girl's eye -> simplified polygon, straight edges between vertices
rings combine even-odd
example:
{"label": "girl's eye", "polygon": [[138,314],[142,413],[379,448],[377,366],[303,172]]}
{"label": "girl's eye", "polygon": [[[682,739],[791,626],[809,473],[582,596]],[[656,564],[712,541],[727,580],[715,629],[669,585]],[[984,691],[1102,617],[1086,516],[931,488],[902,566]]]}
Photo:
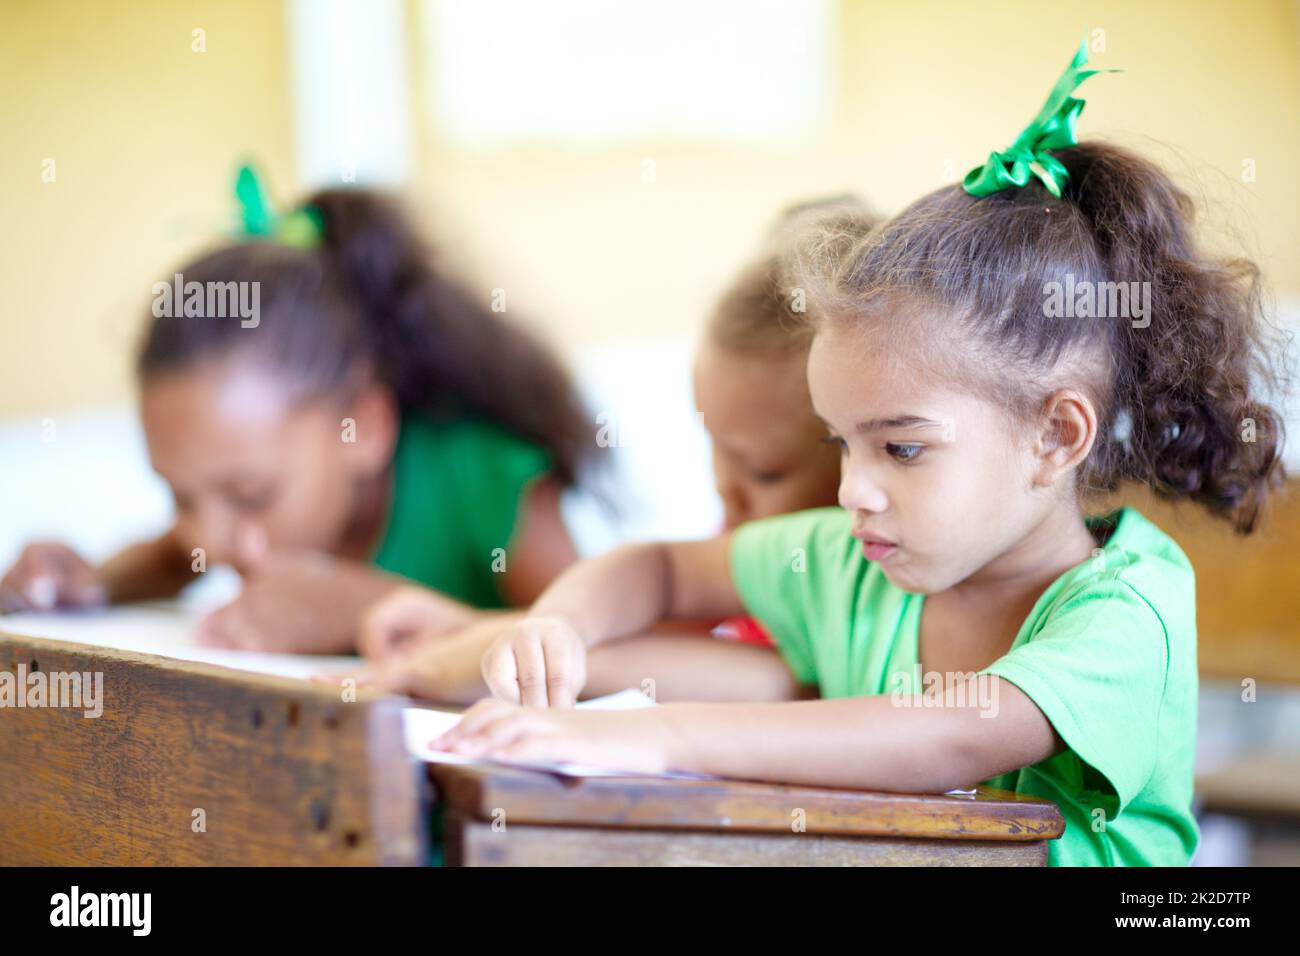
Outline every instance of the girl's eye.
{"label": "girl's eye", "polygon": [[847,444],[840,436],[830,435],[821,439],[822,442],[828,444],[839,446],[842,454],[847,453],[848,449]]}
{"label": "girl's eye", "polygon": [[760,484],[774,484],[782,480],[786,475],[782,472],[756,472],[752,474],[753,480]]}
{"label": "girl's eye", "polygon": [[917,444],[891,443],[885,445],[886,452],[897,461],[906,463],[914,461],[920,454],[924,446]]}
{"label": "girl's eye", "polygon": [[234,495],[230,500],[232,505],[238,510],[249,513],[263,512],[270,504],[274,496],[269,492],[263,492],[255,495]]}

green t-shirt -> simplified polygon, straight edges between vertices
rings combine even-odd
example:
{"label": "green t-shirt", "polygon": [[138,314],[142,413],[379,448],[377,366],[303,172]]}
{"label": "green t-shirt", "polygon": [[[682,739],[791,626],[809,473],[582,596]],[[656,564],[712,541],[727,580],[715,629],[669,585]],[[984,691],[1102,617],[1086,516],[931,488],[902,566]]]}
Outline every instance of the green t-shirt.
{"label": "green t-shirt", "polygon": [[[1005,655],[982,671],[1015,684],[1039,706],[1068,748],[1042,762],[984,782],[992,786],[1054,801],[1067,824],[1062,838],[1049,842],[1050,865],[1187,865],[1198,843],[1198,830],[1191,811],[1197,708],[1194,574],[1186,556],[1170,538],[1131,508],[1087,521],[1090,527],[1114,524],[1101,552],[1057,578],[1042,594]],[[745,606],[767,628],[797,679],[818,686],[824,698],[923,692],[917,685],[919,626],[924,597],[892,586],[876,564],[866,560],[850,533],[850,515],[841,509],[820,509],[753,522],[736,530],[730,552],[732,575]]]}
{"label": "green t-shirt", "polygon": [[464,419],[438,421],[410,414],[403,418],[394,458],[394,486],[386,534],[372,562],[379,567],[482,609],[506,606],[498,585],[526,486],[551,468],[549,453],[489,422]]}

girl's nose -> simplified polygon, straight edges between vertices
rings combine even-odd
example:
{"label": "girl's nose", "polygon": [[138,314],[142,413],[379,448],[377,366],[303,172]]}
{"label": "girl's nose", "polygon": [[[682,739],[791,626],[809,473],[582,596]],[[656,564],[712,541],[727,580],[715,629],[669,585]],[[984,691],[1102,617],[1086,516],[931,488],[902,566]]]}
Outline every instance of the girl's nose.
{"label": "girl's nose", "polygon": [[267,533],[260,524],[241,520],[233,527],[232,542],[232,562],[242,575],[255,569],[262,564],[268,549]]}
{"label": "girl's nose", "polygon": [[734,477],[730,469],[715,463],[715,487],[724,509],[725,528],[729,530],[748,520],[750,510],[743,487]]}
{"label": "girl's nose", "polygon": [[838,500],[841,507],[851,512],[860,511],[879,513],[888,508],[888,498],[882,486],[862,471],[846,466],[843,470],[838,490]]}
{"label": "girl's nose", "polygon": [[191,526],[194,537],[192,544],[204,551],[207,564],[226,563],[233,563],[233,541],[231,535],[231,524],[226,509],[214,502],[202,501],[195,508],[191,516]]}

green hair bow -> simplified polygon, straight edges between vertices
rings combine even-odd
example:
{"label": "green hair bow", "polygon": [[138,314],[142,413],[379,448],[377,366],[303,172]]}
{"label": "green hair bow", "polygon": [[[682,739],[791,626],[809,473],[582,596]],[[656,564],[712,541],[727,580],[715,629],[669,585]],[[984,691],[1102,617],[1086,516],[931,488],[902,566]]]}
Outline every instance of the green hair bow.
{"label": "green hair bow", "polygon": [[243,234],[250,238],[262,238],[301,248],[312,248],[319,245],[323,234],[324,223],[319,210],[309,206],[300,207],[283,216],[274,210],[263,182],[251,165],[243,165],[238,172],[235,187],[236,198],[240,206]]}
{"label": "green hair bow", "polygon": [[969,194],[980,197],[1005,189],[1028,185],[1031,175],[1038,178],[1052,195],[1059,198],[1068,179],[1068,171],[1049,151],[1077,145],[1075,123],[1085,104],[1083,100],[1070,95],[1085,80],[1096,73],[1120,71],[1083,68],[1087,61],[1087,41],[1085,37],[1068,67],[1057,81],[1045,103],[1033,120],[1005,151],[991,153],[986,163],[970,171],[963,179],[962,186]]}

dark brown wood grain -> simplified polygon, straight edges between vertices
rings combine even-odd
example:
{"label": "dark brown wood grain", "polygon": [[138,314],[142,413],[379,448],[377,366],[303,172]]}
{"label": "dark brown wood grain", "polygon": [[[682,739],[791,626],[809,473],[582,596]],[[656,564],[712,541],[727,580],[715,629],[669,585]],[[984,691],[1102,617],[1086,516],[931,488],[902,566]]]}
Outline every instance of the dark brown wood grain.
{"label": "dark brown wood grain", "polygon": [[469,765],[433,765],[432,772],[442,798],[451,806],[479,819],[491,820],[501,808],[516,823],[601,825],[621,827],[689,828],[788,833],[796,820],[810,832],[943,839],[990,839],[1030,841],[1060,836],[1064,823],[1056,806],[1052,802],[983,787],[971,796],[903,794],[798,787],[730,780],[703,780],[632,777],[571,778],[501,766]]}
{"label": "dark brown wood grain", "polygon": [[836,836],[822,833],[769,833],[536,826],[508,823],[503,827],[453,814],[448,817],[444,829],[448,865],[461,866],[1046,866],[1047,844],[1045,840],[1024,842]]}
{"label": "dark brown wood grain", "polygon": [[[400,700],[363,695],[347,704],[337,688],[147,655],[0,633],[0,669],[15,673],[21,661],[28,670],[103,673],[104,715],[92,720],[73,710],[0,708],[0,864],[133,865],[176,864],[415,864],[423,861],[427,846],[422,803],[423,775],[407,755],[401,731]],[[204,811],[205,832],[194,832],[195,810]]]}

